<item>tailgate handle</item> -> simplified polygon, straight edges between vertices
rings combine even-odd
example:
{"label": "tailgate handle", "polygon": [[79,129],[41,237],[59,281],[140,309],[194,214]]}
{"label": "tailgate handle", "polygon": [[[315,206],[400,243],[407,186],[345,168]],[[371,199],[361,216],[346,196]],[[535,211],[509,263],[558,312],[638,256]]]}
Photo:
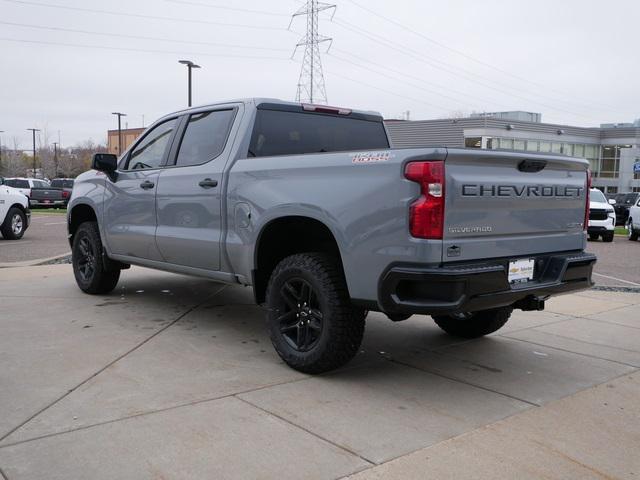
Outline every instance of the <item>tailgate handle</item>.
{"label": "tailgate handle", "polygon": [[538,172],[544,169],[547,165],[547,161],[545,160],[530,159],[526,159],[521,161],[518,165],[518,170],[522,172],[526,172],[533,173]]}

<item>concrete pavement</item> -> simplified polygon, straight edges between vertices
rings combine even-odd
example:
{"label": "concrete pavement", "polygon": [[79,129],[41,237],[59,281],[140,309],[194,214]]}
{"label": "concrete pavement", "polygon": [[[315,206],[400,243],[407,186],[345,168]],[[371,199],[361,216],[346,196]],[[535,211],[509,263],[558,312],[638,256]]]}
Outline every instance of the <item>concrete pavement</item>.
{"label": "concrete pavement", "polygon": [[593,291],[553,299],[545,312],[517,312],[501,331],[484,339],[465,341],[445,336],[428,317],[420,316],[395,324],[378,314],[369,314],[362,351],[348,367],[327,375],[311,377],[288,369],[272,350],[265,328],[263,312],[253,304],[250,289],[138,268],[123,272],[120,284],[110,296],[85,296],[75,286],[70,265],[0,269],[0,470],[6,479],[197,478],[335,479],[355,474],[358,478],[636,478],[640,473],[640,461],[635,453],[640,447],[640,376],[640,294]]}

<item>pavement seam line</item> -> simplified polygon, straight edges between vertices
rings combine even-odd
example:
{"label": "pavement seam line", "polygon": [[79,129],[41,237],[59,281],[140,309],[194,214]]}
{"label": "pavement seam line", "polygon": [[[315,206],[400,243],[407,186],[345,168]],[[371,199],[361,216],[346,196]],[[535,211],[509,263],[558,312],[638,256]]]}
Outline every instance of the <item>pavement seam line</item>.
{"label": "pavement seam line", "polygon": [[70,394],[133,352],[163,332],[205,303],[212,297],[224,290],[227,286],[226,285],[209,295],[201,302],[190,308],[168,324],[137,344],[136,345],[107,364],[78,384],[50,403],[33,414],[24,421],[0,437],[0,443],[16,431],[47,410],[65,398]]}
{"label": "pavement seam line", "polygon": [[0,466],[0,477],[4,480],[9,480],[7,476],[4,472]]}
{"label": "pavement seam line", "polygon": [[[457,439],[470,435],[479,430],[482,430],[507,421],[512,418],[526,414],[533,409],[528,409],[511,414],[506,417],[461,433],[427,446],[410,451],[389,459],[381,463],[362,470],[358,473],[376,468],[409,456],[421,451],[432,449],[441,444],[451,442]],[[633,371],[624,373],[606,381],[586,388],[559,398],[552,400],[541,405],[538,408],[542,409],[549,405],[583,393],[624,377],[630,375],[640,372],[640,368],[637,368]],[[349,474],[339,478],[339,480],[343,480],[354,474]]]}
{"label": "pavement seam line", "polygon": [[[434,375],[479,389],[515,400],[529,405],[533,407],[539,407],[542,405],[506,393],[497,391],[487,387],[479,385],[451,376],[446,375],[439,372],[432,371],[425,368],[419,367],[390,357],[386,359],[390,362],[410,368],[415,369],[421,372]],[[447,356],[460,360],[456,357],[452,355]],[[438,352],[431,352],[434,353],[439,354]],[[440,354],[444,355],[448,354]]]}
{"label": "pavement seam line", "polygon": [[236,396],[241,394],[237,394],[233,396],[243,402],[253,407],[290,425],[311,435],[316,438],[350,454],[357,457],[366,462],[371,466],[377,466],[377,463],[352,450],[351,449],[328,439],[302,426],[297,424],[286,418],[278,414],[268,410],[243,398]]}
{"label": "pavement seam line", "polygon": [[635,329],[640,329],[640,326],[633,326],[605,320],[593,318],[585,317],[583,317],[584,319],[597,322],[603,324],[609,325],[613,325],[630,328]]}
{"label": "pavement seam line", "polygon": [[[514,337],[510,337],[505,334],[500,336],[507,339],[513,340],[551,349],[595,359],[615,363],[634,368],[640,368],[638,365],[636,365],[620,361],[602,357],[590,354],[577,352],[563,348],[551,346],[529,340],[522,339]],[[598,346],[606,348],[616,349],[618,348],[614,347],[586,342],[580,340],[572,339],[571,340],[589,345]],[[541,332],[546,334],[553,335],[546,332]],[[564,338],[571,338],[569,337],[561,337]],[[632,353],[638,353],[637,351]]]}
{"label": "pavement seam line", "polygon": [[297,379],[284,381],[258,387],[239,392],[231,393],[219,396],[207,398],[154,410],[104,421],[56,432],[49,433],[13,442],[0,445],[0,449],[7,448],[19,445],[53,437],[72,433],[119,422],[169,411],[224,399],[265,389],[282,385],[299,382],[308,379],[308,377],[304,377]]}
{"label": "pavement seam line", "polygon": [[540,332],[549,335],[564,339],[575,341],[589,345],[602,347],[611,348],[624,352],[638,354],[640,354],[640,351],[627,349],[620,347],[615,347],[607,345],[580,340],[570,337],[564,335],[556,334],[558,333],[547,332],[540,330]]}

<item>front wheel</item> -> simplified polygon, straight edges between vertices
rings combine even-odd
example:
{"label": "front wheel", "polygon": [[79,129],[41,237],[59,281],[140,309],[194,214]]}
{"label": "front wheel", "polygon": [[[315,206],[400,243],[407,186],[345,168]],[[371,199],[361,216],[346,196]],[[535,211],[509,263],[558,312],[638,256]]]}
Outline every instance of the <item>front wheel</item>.
{"label": "front wheel", "polygon": [[442,330],[451,335],[464,338],[475,338],[487,335],[500,329],[508,321],[513,310],[511,306],[469,313],[462,313],[453,315],[433,316],[434,321]]}
{"label": "front wheel", "polygon": [[366,313],[363,309],[355,307],[351,304],[344,277],[337,260],[321,253],[303,253],[289,256],[280,262],[271,275],[266,294],[266,300],[268,308],[268,324],[271,340],[277,352],[287,365],[299,371],[314,374],[330,371],[347,363],[354,357],[360,347],[364,330]]}
{"label": "front wheel", "polygon": [[594,241],[598,240],[599,236],[598,234],[589,234],[589,240]]}
{"label": "front wheel", "polygon": [[84,222],[79,227],[74,236],[72,250],[72,263],[76,282],[80,289],[86,293],[93,294],[103,294],[111,292],[117,284],[119,279],[120,273],[120,269],[106,270],[102,257],[103,248],[99,232],[98,226],[96,222]]}
{"label": "front wheel", "polygon": [[634,228],[632,218],[629,218],[627,224],[627,229],[628,239],[632,241],[637,241],[640,235],[640,232]]}
{"label": "front wheel", "polygon": [[611,232],[602,235],[603,242],[613,242],[614,238],[614,234],[615,233]]}
{"label": "front wheel", "polygon": [[8,212],[3,224],[0,227],[3,237],[8,240],[17,240],[22,238],[27,227],[27,222],[25,213],[20,208],[12,207]]}

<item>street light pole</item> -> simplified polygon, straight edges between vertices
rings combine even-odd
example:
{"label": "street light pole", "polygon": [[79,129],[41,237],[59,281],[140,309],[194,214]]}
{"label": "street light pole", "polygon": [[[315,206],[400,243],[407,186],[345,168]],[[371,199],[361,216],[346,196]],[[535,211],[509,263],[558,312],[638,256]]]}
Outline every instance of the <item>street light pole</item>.
{"label": "street light pole", "polygon": [[58,142],[53,142],[54,148],[54,178],[57,178],[58,176],[58,165],[57,150]]}
{"label": "street light pole", "polygon": [[118,155],[121,155],[122,151],[122,145],[121,126],[121,117],[126,116],[126,114],[125,113],[117,112],[112,112],[112,114],[117,116],[118,118]]}
{"label": "street light pole", "polygon": [[200,66],[189,60],[179,60],[179,63],[187,66],[188,72],[188,106],[191,107],[192,105],[192,69],[197,68],[201,68]]}
{"label": "street light pole", "polygon": [[29,127],[28,131],[32,131],[33,141],[33,145],[32,143],[33,149],[33,178],[36,178],[36,169],[37,171],[36,164],[36,132],[40,132],[40,129],[30,128]]}
{"label": "street light pole", "polygon": [[[2,169],[2,136],[0,135],[0,169]],[[0,134],[1,134],[5,132],[0,130]]]}

